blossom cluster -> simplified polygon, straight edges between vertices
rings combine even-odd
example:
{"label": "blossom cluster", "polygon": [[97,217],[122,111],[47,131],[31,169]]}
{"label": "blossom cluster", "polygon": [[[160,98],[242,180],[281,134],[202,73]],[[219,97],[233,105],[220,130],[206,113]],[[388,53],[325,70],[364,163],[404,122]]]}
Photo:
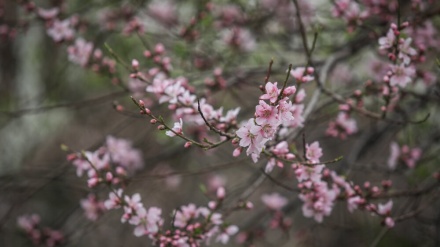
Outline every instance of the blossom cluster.
{"label": "blossom cluster", "polygon": [[[305,92],[301,90],[297,93],[296,86],[283,87],[282,89],[278,88],[277,83],[267,82],[264,88],[264,93],[260,98],[259,103],[256,107],[255,116],[243,124],[236,132],[237,137],[240,138],[239,147],[235,150],[240,150],[247,147],[246,154],[252,157],[253,161],[257,162],[267,142],[275,138],[276,134],[282,127],[287,128],[294,128],[302,125],[303,118],[301,117],[304,105],[300,104],[305,96]],[[282,143],[278,148],[275,148],[275,153],[278,152],[283,155],[289,153],[285,151],[286,143]],[[310,76],[305,76],[303,80],[308,81],[313,78]],[[290,101],[290,96],[294,97],[294,102]],[[288,158],[294,158],[290,154]],[[303,67],[302,71],[305,71]]]}
{"label": "blossom cluster", "polygon": [[52,247],[59,246],[63,244],[65,240],[65,238],[62,232],[58,230],[54,230],[48,227],[43,227],[41,224],[40,216],[36,214],[30,215],[24,215],[20,216],[17,220],[17,224],[20,229],[23,230],[35,246],[39,246]]}
{"label": "blossom cluster", "polygon": [[96,195],[91,194],[85,199],[81,200],[81,206],[84,210],[88,219],[95,221],[107,210],[122,208],[124,213],[121,218],[121,223],[128,223],[135,227],[133,233],[136,237],[147,236],[158,246],[199,246],[202,242],[209,244],[214,236],[216,242],[227,243],[232,235],[238,232],[237,226],[227,224],[222,218],[222,214],[218,211],[226,193],[224,187],[219,187],[216,192],[216,200],[210,201],[207,207],[197,207],[193,204],[186,205],[174,212],[173,230],[164,230],[164,220],[162,216],[162,209],[158,207],[152,207],[146,208],[142,203],[140,194],[135,192],[132,196],[125,194],[123,187],[123,179],[136,170],[142,168],[140,152],[131,147],[131,143],[123,139],[119,139],[108,136],[105,145],[94,152],[84,152],[84,154],[72,154],[67,157],[77,169],[78,176],[82,176],[83,172],[87,172],[89,177],[88,182],[89,187],[95,187],[99,184],[106,184],[111,190],[108,197],[104,202],[97,200]]}

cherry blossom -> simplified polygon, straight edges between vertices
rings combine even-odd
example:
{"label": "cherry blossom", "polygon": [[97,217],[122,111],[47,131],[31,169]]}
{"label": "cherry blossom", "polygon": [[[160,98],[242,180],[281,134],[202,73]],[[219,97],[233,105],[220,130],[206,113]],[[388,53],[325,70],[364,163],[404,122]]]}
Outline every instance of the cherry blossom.
{"label": "cherry blossom", "polygon": [[166,131],[166,135],[170,136],[171,137],[177,136],[175,135],[178,134],[183,134],[183,129],[182,131],[183,124],[182,120],[180,117],[179,122],[175,122],[173,127],[172,130],[173,131]]}
{"label": "cherry blossom", "polygon": [[317,163],[319,162],[322,155],[323,155],[322,150],[319,145],[319,142],[316,141],[311,144],[306,144],[306,156],[309,161],[313,163]]}
{"label": "cherry blossom", "polygon": [[269,209],[274,210],[281,210],[286,204],[287,206],[288,200],[284,197],[282,196],[277,193],[274,193],[270,194],[265,194],[261,196],[261,199],[263,202]]}
{"label": "cherry blossom", "polygon": [[398,65],[391,65],[391,70],[393,74],[390,78],[390,84],[391,86],[395,86],[406,87],[406,85],[412,81],[412,77],[416,74],[414,68],[410,67],[406,67],[402,64]]}
{"label": "cherry blossom", "polygon": [[62,21],[57,19],[56,18],[53,22],[52,27],[47,30],[47,34],[56,42],[59,42],[65,40],[71,40],[74,36],[75,32],[71,27],[71,21],[68,19]]}

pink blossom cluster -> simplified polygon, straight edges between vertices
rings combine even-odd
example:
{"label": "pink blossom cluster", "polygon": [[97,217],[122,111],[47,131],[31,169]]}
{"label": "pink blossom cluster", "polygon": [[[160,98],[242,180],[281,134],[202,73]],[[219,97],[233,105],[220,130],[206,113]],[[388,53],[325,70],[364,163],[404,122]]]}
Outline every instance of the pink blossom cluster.
{"label": "pink blossom cluster", "polygon": [[[94,153],[85,152],[84,158],[78,157],[78,154],[69,155],[69,159],[77,168],[78,175],[82,175],[85,170],[89,173],[89,179],[88,183],[91,188],[99,183],[105,183],[111,190],[108,199],[103,202],[99,202],[93,194],[88,196],[88,198],[81,201],[81,205],[89,219],[95,220],[106,210],[122,208],[124,213],[121,218],[121,223],[128,223],[135,227],[133,234],[138,237],[147,235],[157,246],[199,246],[202,242],[209,244],[214,236],[216,241],[225,244],[228,242],[231,236],[238,232],[238,227],[225,223],[221,213],[217,212],[226,194],[224,187],[219,187],[216,192],[216,200],[210,201],[207,207],[196,207],[193,203],[182,207],[174,213],[173,225],[174,229],[166,231],[163,229],[164,221],[161,215],[163,209],[156,207],[145,208],[142,202],[140,194],[136,193],[131,196],[125,195],[121,183],[109,179],[114,177],[110,169],[110,164],[121,164],[116,169],[126,166],[132,161],[130,154],[136,156],[137,152],[132,151],[131,144],[124,140],[108,136],[106,145]],[[130,165],[131,168],[137,169],[137,166]],[[102,173],[101,170],[108,170]]]}
{"label": "pink blossom cluster", "polygon": [[401,34],[402,30],[408,26],[408,23],[403,23],[400,28],[396,26],[398,25],[392,24],[385,37],[379,38],[379,49],[388,51],[388,56],[391,61],[395,61],[398,63],[390,65],[390,69],[384,79],[385,82],[389,82],[390,86],[394,87],[395,86],[406,87],[407,84],[410,83],[415,75],[415,70],[411,64],[411,62],[417,54],[417,51],[411,47],[412,38],[401,38]]}
{"label": "pink blossom cluster", "polygon": [[387,162],[388,168],[391,170],[395,170],[400,161],[401,162],[402,162],[410,168],[414,168],[415,167],[417,162],[420,158],[422,154],[422,150],[419,148],[411,148],[407,145],[403,145],[401,148],[396,142],[392,142],[390,146],[390,155]]}
{"label": "pink blossom cluster", "polygon": [[[382,181],[382,190],[377,186],[372,186],[369,182],[365,182],[362,188],[358,185],[354,186],[350,184],[345,182],[342,177],[338,177],[334,174],[332,174],[333,179],[341,188],[344,187],[345,191],[344,195],[346,199],[349,212],[352,212],[357,209],[362,210],[373,213],[375,215],[382,217],[382,223],[390,228],[394,227],[395,222],[391,215],[391,210],[393,205],[393,201],[389,200],[386,204],[375,204],[370,202],[370,200],[385,193],[390,188],[392,184],[391,180],[386,180]],[[346,184],[342,186],[342,184]]]}
{"label": "pink blossom cluster", "polygon": [[333,137],[337,137],[341,139],[345,139],[350,135],[354,134],[358,131],[357,124],[355,119],[350,117],[348,113],[343,111],[339,113],[335,121],[329,121],[329,125],[326,131],[326,134]]}
{"label": "pink blossom cluster", "polygon": [[208,245],[215,236],[215,241],[227,244],[231,236],[238,232],[238,227],[224,222],[221,213],[216,212],[225,196],[225,191],[223,187],[217,189],[217,200],[208,202],[208,207],[198,207],[193,204],[186,205],[175,211],[173,215],[173,226],[172,230],[163,230],[163,220],[161,216],[162,209],[155,207],[151,207],[147,210],[142,204],[140,195],[137,193],[132,196],[123,195],[123,190],[119,189],[109,194],[109,199],[104,202],[107,209],[114,209],[122,207],[124,211],[121,221],[123,223],[127,222],[135,226],[134,235],[139,237],[146,235],[150,237],[156,246],[200,246],[201,242]]}
{"label": "pink blossom cluster", "polygon": [[[298,102],[298,97],[295,86],[283,87],[283,89],[279,89],[276,82],[267,82],[264,88],[264,93],[260,98],[259,104],[256,107],[255,116],[243,124],[236,132],[237,137],[240,139],[239,144],[240,148],[235,149],[240,150],[247,147],[246,154],[252,157],[253,161],[257,162],[267,142],[273,139],[281,127],[296,127],[301,123],[301,117],[295,121],[295,117],[302,114],[302,108],[298,105],[293,104],[289,97],[290,96],[296,95],[294,99]],[[281,144],[280,149],[286,144]],[[239,150],[235,153],[239,155]]]}
{"label": "pink blossom cluster", "polygon": [[105,211],[104,202],[98,200],[97,196],[95,194],[91,193],[87,196],[87,198],[81,200],[80,203],[81,207],[84,211],[86,218],[92,221],[96,221],[104,212]]}
{"label": "pink blossom cluster", "polygon": [[329,189],[328,183],[322,180],[322,172],[325,166],[319,163],[323,153],[318,141],[311,144],[306,144],[306,150],[305,155],[309,164],[294,163],[292,167],[299,182],[298,187],[300,191],[299,197],[303,202],[302,210],[305,217],[313,217],[318,222],[322,222],[324,216],[328,216],[331,213],[334,203],[339,192],[336,185]]}
{"label": "pink blossom cluster", "polygon": [[133,174],[133,172],[142,168],[143,166],[143,162],[140,151],[132,148],[132,145],[129,141],[108,136],[106,142],[106,144],[94,152],[86,151],[82,153],[75,153],[68,155],[68,159],[77,168],[76,172],[79,177],[81,177],[85,171],[88,177],[88,184],[91,189],[101,183],[106,183],[116,185],[124,182],[128,175]]}
{"label": "pink blossom cluster", "polygon": [[60,246],[65,242],[65,238],[62,232],[58,230],[54,230],[48,227],[41,227],[40,216],[36,214],[30,215],[23,215],[17,218],[17,223],[18,227],[25,232],[28,237],[32,242],[36,246],[40,246],[51,247]]}

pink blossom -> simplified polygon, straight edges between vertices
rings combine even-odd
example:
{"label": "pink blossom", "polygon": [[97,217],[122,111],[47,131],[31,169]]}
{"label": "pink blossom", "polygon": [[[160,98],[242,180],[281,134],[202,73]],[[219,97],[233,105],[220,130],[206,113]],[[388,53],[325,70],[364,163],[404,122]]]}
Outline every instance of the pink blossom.
{"label": "pink blossom", "polygon": [[98,201],[95,195],[93,194],[89,194],[87,198],[80,201],[81,206],[84,211],[87,218],[92,221],[96,221],[100,215],[101,215],[105,208],[103,202]]}
{"label": "pink blossom", "polygon": [[69,55],[68,59],[74,63],[78,64],[83,67],[87,66],[88,61],[93,49],[93,44],[90,42],[86,42],[83,38],[79,38],[75,40],[75,44],[73,46],[69,46],[67,49]]}
{"label": "pink blossom", "polygon": [[274,210],[281,210],[286,204],[287,206],[288,200],[284,197],[282,196],[277,193],[274,193],[270,194],[266,194],[262,195],[261,199],[263,202],[269,209]]}
{"label": "pink blossom", "polygon": [[238,227],[234,225],[231,225],[227,227],[222,231],[223,232],[219,234],[216,239],[217,242],[221,242],[222,244],[226,244],[228,243],[231,236],[236,234],[239,230],[239,228]]}
{"label": "pink blossom", "polygon": [[338,115],[336,120],[330,122],[328,127],[326,131],[326,134],[334,137],[340,137],[340,138],[345,140],[346,136],[353,134],[357,132],[357,126],[356,121],[352,118],[350,118],[348,114],[344,112],[340,112]]}
{"label": "pink blossom", "polygon": [[411,61],[411,57],[409,56],[413,56],[417,55],[417,51],[413,48],[410,46],[412,39],[410,38],[406,38],[399,46],[399,52],[398,57],[404,61],[402,62],[406,65],[408,65]]}
{"label": "pink blossom", "polygon": [[325,166],[323,165],[313,165],[312,167],[308,166],[299,165],[296,169],[295,171],[295,175],[296,175],[299,182],[305,181],[308,180],[315,182],[317,182],[321,181],[322,175],[322,170],[323,170]]}
{"label": "pink blossom", "polygon": [[256,113],[255,111],[256,119],[256,123],[260,125],[262,124],[269,123],[273,123],[278,121],[277,116],[277,107],[271,106],[261,99],[256,107]]}
{"label": "pink blossom", "polygon": [[175,214],[174,226],[177,227],[184,228],[190,220],[198,217],[200,212],[194,204],[190,204],[186,206],[182,206]]}
{"label": "pink blossom", "polygon": [[319,142],[316,141],[311,144],[306,144],[306,157],[309,161],[313,163],[317,163],[320,162],[320,159],[322,155],[323,155],[322,150],[319,145]]}
{"label": "pink blossom", "polygon": [[222,33],[222,37],[225,43],[235,48],[237,48],[242,51],[247,52],[253,51],[256,47],[256,42],[254,37],[251,32],[247,29],[242,28],[238,27],[235,27],[231,29],[227,29]]}
{"label": "pink blossom", "polygon": [[394,220],[390,217],[386,217],[384,222],[387,227],[389,228],[393,228],[395,224]]}
{"label": "pink blossom", "polygon": [[347,204],[349,212],[351,213],[356,209],[357,209],[360,204],[364,203],[365,200],[363,199],[359,196],[353,196],[355,197],[351,197],[347,200]]}
{"label": "pink blossom", "polygon": [[[98,150],[94,152],[85,151],[85,155],[88,161],[94,168],[94,169],[101,170],[110,166],[110,158],[108,154],[106,153],[102,154],[100,151],[102,150]],[[89,171],[91,170],[90,168]],[[90,173],[89,176],[90,178]]]}
{"label": "pink blossom", "polygon": [[378,210],[377,212],[381,215],[390,215],[392,207],[393,207],[393,202],[394,201],[390,200],[385,204],[378,204]]}
{"label": "pink blossom", "polygon": [[320,181],[322,182],[313,183],[312,188],[314,189],[310,192],[302,193],[298,196],[304,203],[302,209],[303,213],[305,217],[313,217],[316,221],[320,223],[323,221],[323,217],[330,215],[334,205],[334,201],[336,200],[337,194],[336,190],[329,189],[326,182]]}
{"label": "pink blossom", "polygon": [[415,71],[413,67],[405,67],[403,63],[399,65],[391,65],[391,70],[393,74],[390,79],[390,85],[393,86],[397,86],[404,87],[409,83],[412,81],[412,77],[415,75]]}
{"label": "pink blossom", "polygon": [[183,135],[183,131],[182,129],[183,125],[182,118],[181,119],[180,117],[179,122],[175,122],[173,127],[172,130],[174,131],[166,131],[166,135],[170,136],[171,137],[177,136],[176,135],[176,133],[181,135],[182,133]]}
{"label": "pink blossom", "polygon": [[278,124],[282,124],[286,126],[290,126],[295,119],[291,111],[293,107],[292,102],[287,100],[287,98],[285,98],[279,101],[278,110],[278,117],[277,117],[280,123]]}
{"label": "pink blossom", "polygon": [[393,30],[391,29],[389,29],[386,36],[384,37],[379,38],[379,45],[380,45],[379,49],[383,50],[384,49],[388,49],[392,47],[393,47],[395,40],[396,42],[396,37]]}
{"label": "pink blossom", "polygon": [[25,215],[18,217],[17,221],[17,225],[22,229],[28,232],[29,232],[33,229],[40,223],[40,219],[39,215],[35,214],[31,214],[33,215]]}
{"label": "pink blossom", "polygon": [[108,209],[113,209],[118,208],[120,207],[122,202],[121,201],[123,191],[122,189],[118,189],[115,194],[113,191],[109,193],[109,199],[104,202],[104,206]]}
{"label": "pink blossom", "polygon": [[106,137],[106,146],[108,150],[112,162],[116,163],[124,167],[127,171],[131,173],[142,168],[143,164],[142,157],[140,151],[133,148],[131,142],[127,140],[123,139],[119,139],[111,136]]}
{"label": "pink blossom", "polygon": [[254,119],[249,119],[247,123],[246,123],[242,126],[236,131],[236,134],[240,139],[239,145],[243,147],[248,147],[247,151],[247,155],[254,154],[259,155],[260,151],[261,152],[264,145],[267,140],[260,134],[261,127],[260,127],[256,125],[255,126]]}
{"label": "pink blossom", "polygon": [[61,21],[57,19],[55,19],[51,27],[47,29],[47,33],[55,42],[59,42],[65,40],[69,40],[73,38],[75,33],[73,29],[71,27],[70,20],[68,19]]}
{"label": "pink blossom", "polygon": [[303,83],[312,81],[315,78],[312,76],[314,69],[310,67],[307,68],[307,69],[304,67],[299,67],[292,70],[291,70],[290,74],[295,78],[298,83],[303,82]]}
{"label": "pink blossom", "polygon": [[265,100],[270,100],[271,103],[275,103],[277,101],[279,93],[280,93],[280,89],[277,88],[277,82],[273,83],[271,82],[267,82],[265,86],[265,95],[264,93],[261,97],[260,95],[260,99]]}

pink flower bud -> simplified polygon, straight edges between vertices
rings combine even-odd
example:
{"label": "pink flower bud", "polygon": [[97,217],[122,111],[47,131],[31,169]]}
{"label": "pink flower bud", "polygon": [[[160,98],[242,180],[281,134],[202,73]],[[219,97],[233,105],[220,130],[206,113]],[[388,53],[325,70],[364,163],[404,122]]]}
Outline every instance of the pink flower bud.
{"label": "pink flower bud", "polygon": [[93,178],[88,179],[88,187],[91,188],[95,187],[99,182],[99,179],[97,177],[93,177]]}
{"label": "pink flower bud", "polygon": [[295,155],[291,153],[287,153],[289,154],[286,154],[286,158],[287,160],[291,160],[295,158]]}
{"label": "pink flower bud", "polygon": [[157,54],[160,54],[164,52],[165,50],[165,48],[163,44],[159,43],[157,45],[156,43],[155,49],[154,49]]}
{"label": "pink flower bud", "polygon": [[116,108],[117,111],[120,112],[124,111],[124,107],[121,105],[117,105]]}
{"label": "pink flower bud", "polygon": [[113,174],[111,172],[107,172],[106,175],[106,181],[109,182],[113,179]]}
{"label": "pink flower bud", "polygon": [[167,128],[163,125],[160,125],[156,128],[159,130],[164,130]]}
{"label": "pink flower bud", "polygon": [[223,200],[225,196],[225,191],[224,187],[219,187],[217,190],[217,197],[219,200]]}
{"label": "pink flower bud", "polygon": [[122,175],[125,176],[126,174],[126,170],[123,168],[119,166],[116,168],[116,172],[118,175]]}
{"label": "pink flower bud", "polygon": [[155,119],[151,119],[150,122],[152,124],[156,124],[157,122],[157,120]]}
{"label": "pink flower bud", "polygon": [[238,148],[234,149],[233,153],[233,157],[237,157],[241,154],[242,148],[240,147],[236,147]]}
{"label": "pink flower bud", "polygon": [[185,148],[187,148],[191,147],[192,143],[190,142],[186,142],[184,145]]}
{"label": "pink flower bud", "polygon": [[386,217],[384,222],[387,227],[389,228],[393,228],[395,224],[394,220],[390,217]]}
{"label": "pink flower bud", "polygon": [[134,70],[138,70],[139,68],[139,64],[138,60],[134,59],[132,61],[132,67]]}
{"label": "pink flower bud", "polygon": [[212,210],[214,210],[216,208],[217,204],[215,201],[212,201],[208,202],[208,207]]}
{"label": "pink flower bud", "polygon": [[144,51],[143,55],[147,58],[150,58],[152,54],[151,53],[149,50],[145,50],[147,51]]}

